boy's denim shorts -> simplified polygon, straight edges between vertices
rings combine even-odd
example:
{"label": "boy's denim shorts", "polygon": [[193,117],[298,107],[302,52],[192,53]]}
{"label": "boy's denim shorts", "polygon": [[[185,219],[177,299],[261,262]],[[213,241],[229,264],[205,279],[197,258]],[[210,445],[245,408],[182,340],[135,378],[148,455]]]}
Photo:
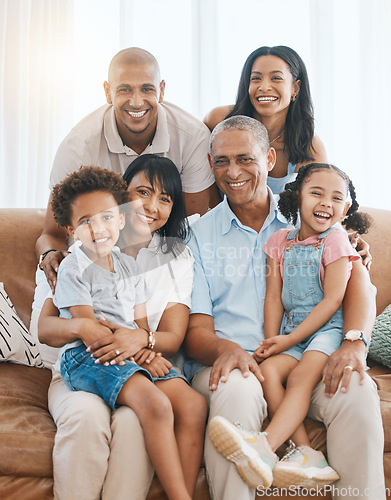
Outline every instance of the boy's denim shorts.
{"label": "boy's denim shorts", "polygon": [[335,328],[327,331],[321,331],[314,334],[302,342],[282,352],[282,354],[290,355],[299,361],[304,353],[310,351],[318,351],[330,356],[334,352],[339,349],[342,341],[342,334],[340,328]]}
{"label": "boy's denim shorts", "polygon": [[66,350],[61,357],[61,374],[64,382],[70,390],[76,391],[80,390],[98,395],[113,409],[117,409],[121,405],[115,405],[118,395],[126,381],[136,372],[140,372],[152,382],[174,378],[181,378],[188,383],[185,377],[172,369],[165,377],[159,378],[155,378],[145,369],[133,362],[125,359],[125,366],[113,365],[105,366],[102,364],[96,364],[95,359],[91,357],[91,353],[87,352],[84,344],[76,347]]}

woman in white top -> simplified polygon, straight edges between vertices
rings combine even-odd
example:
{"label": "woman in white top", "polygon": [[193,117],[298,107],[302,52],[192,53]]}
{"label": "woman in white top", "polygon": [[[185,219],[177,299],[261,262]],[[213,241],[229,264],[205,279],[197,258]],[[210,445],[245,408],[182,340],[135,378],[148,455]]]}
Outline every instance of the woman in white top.
{"label": "woman in white top", "polygon": [[[172,361],[177,369],[181,369],[181,356],[178,352],[187,330],[193,274],[193,257],[185,243],[188,232],[179,174],[171,160],[153,155],[142,155],[131,164],[124,175],[129,191],[129,209],[127,213],[127,223],[118,244],[125,253],[134,257],[144,273],[151,296],[147,303],[147,312],[150,334],[142,330],[132,330],[102,321],[115,335],[107,334],[104,327],[100,333],[85,319],[61,320],[51,298],[46,299],[39,321],[39,340],[53,347],[60,347],[74,338],[81,338],[100,362],[110,362],[114,356],[117,362],[132,356],[148,346]],[[78,498],[89,499],[143,499],[147,496],[153,472],[145,447],[142,429],[134,412],[125,406],[113,411],[97,396],[80,391],[72,392],[63,383],[60,373],[55,369],[49,391],[49,408],[57,427],[53,456],[54,476],[54,497],[62,500]],[[181,421],[174,416],[176,437],[189,491],[194,490],[202,453],[206,413],[204,399],[192,390],[191,397],[179,392],[178,398],[188,397],[186,417]],[[194,430],[189,433],[189,426]]]}

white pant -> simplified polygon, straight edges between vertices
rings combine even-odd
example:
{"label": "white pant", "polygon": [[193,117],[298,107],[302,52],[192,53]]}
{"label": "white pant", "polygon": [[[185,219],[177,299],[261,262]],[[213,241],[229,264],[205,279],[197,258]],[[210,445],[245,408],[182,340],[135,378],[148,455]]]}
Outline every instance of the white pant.
{"label": "white pant", "polygon": [[[123,406],[113,412],[100,397],[81,391],[70,391],[65,385],[59,372],[53,370],[53,375],[48,394],[49,410],[57,427],[53,454],[54,498],[58,500],[72,500],[76,499],[87,500],[144,500],[148,494],[154,471],[147,453],[142,429],[137,416],[130,408]],[[51,295],[49,286],[44,273],[38,269],[36,275],[36,288],[30,326],[30,330],[37,339],[37,323],[44,300]],[[59,349],[40,344],[41,355],[46,367],[50,369],[57,359]]]}
{"label": "white pant", "polygon": [[55,371],[48,393],[50,411],[57,427],[53,452],[54,498],[60,500],[73,500],[77,498],[84,500],[130,500],[144,500],[148,493],[154,472],[147,453],[142,429],[137,416],[130,408],[123,406],[113,412],[99,396],[81,391],[70,391],[65,385],[59,373]]}
{"label": "white pant", "polygon": [[38,321],[41,310],[46,299],[47,298],[52,296],[51,291],[44,272],[37,267],[36,274],[36,286],[34,296],[34,300],[32,306],[32,310],[29,330],[38,345],[43,363],[46,368],[51,369],[57,360],[60,348],[54,348],[39,342],[38,335]]}
{"label": "white pant", "polygon": [[[385,490],[383,464],[384,435],[376,386],[367,374],[364,385],[360,386],[358,372],[353,372],[348,393],[339,392],[331,399],[324,396],[324,384],[320,383],[314,388],[308,417],[324,423],[327,429],[327,441],[328,461],[338,472],[341,478],[334,486],[332,497],[336,500],[357,497],[370,500],[385,500]],[[196,374],[191,385],[205,397],[210,409],[209,416],[222,415],[233,423],[240,422],[245,429],[259,431],[267,412],[266,406],[261,385],[253,374],[245,379],[237,368],[230,373],[227,382],[219,384],[216,392],[209,391],[209,375],[212,368],[208,367]],[[205,460],[211,496],[216,500],[254,500],[255,492],[242,481],[233,464],[224,458],[215,450],[207,431],[205,442]]]}

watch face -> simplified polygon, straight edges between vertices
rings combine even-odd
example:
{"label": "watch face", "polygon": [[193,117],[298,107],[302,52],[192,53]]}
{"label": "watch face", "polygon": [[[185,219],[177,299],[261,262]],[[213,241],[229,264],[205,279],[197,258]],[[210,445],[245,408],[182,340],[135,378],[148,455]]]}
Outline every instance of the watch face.
{"label": "watch face", "polygon": [[350,330],[345,334],[345,338],[352,341],[356,340],[361,339],[362,335],[361,331],[357,330]]}

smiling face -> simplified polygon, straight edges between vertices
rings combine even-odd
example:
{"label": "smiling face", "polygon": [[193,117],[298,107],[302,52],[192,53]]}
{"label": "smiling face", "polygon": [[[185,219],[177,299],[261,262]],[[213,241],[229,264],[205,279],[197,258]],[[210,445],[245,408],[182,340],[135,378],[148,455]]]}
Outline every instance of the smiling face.
{"label": "smiling face", "polygon": [[133,234],[138,234],[144,237],[150,238],[154,232],[164,226],[169,219],[173,205],[173,201],[159,184],[152,185],[145,173],[141,171],[133,177],[128,188],[130,205],[130,209],[127,218],[129,229],[131,228]]}
{"label": "smiling face", "polygon": [[268,172],[273,168],[275,161],[275,151],[272,147],[265,153],[259,143],[251,132],[246,130],[225,130],[215,135],[212,146],[212,153],[208,156],[217,185],[227,197],[232,209],[235,211],[234,206],[239,205],[243,207],[252,205],[265,196],[267,192],[266,183]]}
{"label": "smiling face", "polygon": [[71,210],[71,224],[65,228],[72,237],[81,241],[85,252],[94,262],[111,254],[112,249],[119,237],[120,230],[124,227],[125,221],[123,214],[120,211],[116,201],[111,193],[102,191],[95,191],[78,195],[72,203]]}
{"label": "smiling face", "polygon": [[250,77],[249,87],[248,91],[250,100],[254,108],[254,117],[262,122],[262,116],[269,117],[279,113],[283,115],[285,120],[291,100],[298,92],[300,88],[300,80],[294,82],[288,64],[278,56],[266,55],[259,57],[254,61]]}
{"label": "smiling face", "polygon": [[325,231],[337,222],[340,222],[344,217],[349,207],[347,200],[347,182],[339,173],[332,169],[321,169],[311,173],[309,177],[302,186],[300,194],[300,217],[301,223],[299,235],[299,239],[302,240],[310,236],[317,235]]}
{"label": "smiling face", "polygon": [[127,146],[132,147],[132,141],[140,141],[141,136],[152,137],[155,132],[157,121],[158,107],[158,103],[162,102],[164,94],[164,81],[159,82],[159,72],[157,66],[151,62],[145,63],[129,64],[122,62],[118,62],[110,72],[110,82],[105,82],[104,86],[106,95],[107,102],[113,105],[116,120],[119,133]]}

